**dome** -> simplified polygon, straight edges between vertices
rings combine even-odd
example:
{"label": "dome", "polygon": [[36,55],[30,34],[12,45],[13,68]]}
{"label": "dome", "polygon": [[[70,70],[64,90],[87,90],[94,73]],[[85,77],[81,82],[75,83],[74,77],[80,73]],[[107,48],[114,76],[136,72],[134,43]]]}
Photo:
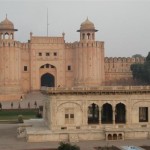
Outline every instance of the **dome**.
{"label": "dome", "polygon": [[7,19],[7,15],[5,19],[5,20],[1,22],[0,23],[0,30],[17,30],[13,28],[15,27],[14,26],[13,23],[9,20]]}
{"label": "dome", "polygon": [[77,31],[80,32],[82,30],[92,30],[97,31],[95,28],[94,23],[93,23],[90,21],[89,21],[88,17],[81,25],[80,28],[81,29]]}

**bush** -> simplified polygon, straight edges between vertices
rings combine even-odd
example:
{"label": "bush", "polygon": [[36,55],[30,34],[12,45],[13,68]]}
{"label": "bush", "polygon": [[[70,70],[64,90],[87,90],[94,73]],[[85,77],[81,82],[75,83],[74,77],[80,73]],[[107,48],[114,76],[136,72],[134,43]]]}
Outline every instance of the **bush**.
{"label": "bush", "polygon": [[24,121],[23,120],[23,116],[22,115],[18,115],[18,121],[19,123],[23,123]]}
{"label": "bush", "polygon": [[42,118],[42,115],[39,111],[36,115],[37,118]]}
{"label": "bush", "polygon": [[74,145],[72,145],[69,143],[60,142],[60,147],[59,145],[58,150],[80,150],[80,148],[78,146]]}

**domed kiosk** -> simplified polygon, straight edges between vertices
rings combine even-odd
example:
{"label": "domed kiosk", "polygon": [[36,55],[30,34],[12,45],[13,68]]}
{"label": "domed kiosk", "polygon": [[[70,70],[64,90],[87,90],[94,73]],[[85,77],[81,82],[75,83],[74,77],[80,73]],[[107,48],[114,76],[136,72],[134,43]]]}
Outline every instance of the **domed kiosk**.
{"label": "domed kiosk", "polygon": [[1,23],[0,21],[0,39],[5,39],[3,40],[10,39],[14,39],[14,31],[18,31],[18,30],[14,28],[14,24],[9,20],[8,21],[7,14],[5,19],[5,21],[4,19]]}
{"label": "domed kiosk", "polygon": [[95,29],[94,23],[93,23],[90,21],[89,21],[88,17],[83,23],[81,23],[79,31],[78,29],[77,32],[80,32],[80,40],[95,40],[95,32],[99,31]]}

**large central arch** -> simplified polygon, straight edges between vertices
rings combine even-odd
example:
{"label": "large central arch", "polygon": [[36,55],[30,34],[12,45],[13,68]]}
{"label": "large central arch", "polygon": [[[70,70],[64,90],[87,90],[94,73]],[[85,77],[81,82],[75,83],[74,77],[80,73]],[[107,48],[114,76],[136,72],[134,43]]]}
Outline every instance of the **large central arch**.
{"label": "large central arch", "polygon": [[41,86],[52,87],[56,86],[55,85],[55,78],[52,74],[48,73],[46,73],[42,75],[41,78]]}

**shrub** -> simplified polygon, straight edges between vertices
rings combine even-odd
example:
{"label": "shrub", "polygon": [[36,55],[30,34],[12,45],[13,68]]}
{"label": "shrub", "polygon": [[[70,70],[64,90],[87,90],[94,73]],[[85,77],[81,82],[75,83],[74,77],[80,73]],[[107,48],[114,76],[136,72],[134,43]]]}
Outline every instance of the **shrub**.
{"label": "shrub", "polygon": [[23,120],[23,116],[22,115],[18,115],[18,121],[19,123],[23,123],[24,121]]}
{"label": "shrub", "polygon": [[60,142],[60,147],[59,145],[58,150],[80,150],[80,148],[78,146],[70,144],[71,143]]}

